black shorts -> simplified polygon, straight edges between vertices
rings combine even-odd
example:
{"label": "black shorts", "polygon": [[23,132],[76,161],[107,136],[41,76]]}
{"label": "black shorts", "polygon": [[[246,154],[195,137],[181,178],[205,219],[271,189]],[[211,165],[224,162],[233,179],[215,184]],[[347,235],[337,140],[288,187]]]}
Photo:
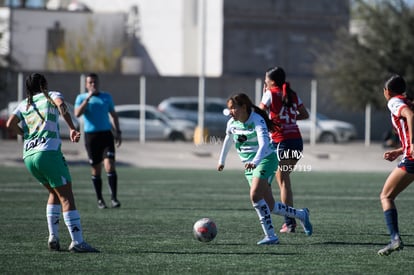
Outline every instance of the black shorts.
{"label": "black shorts", "polygon": [[106,158],[115,159],[115,148],[114,139],[113,135],[111,131],[102,131],[104,132],[85,133],[85,145],[87,152],[90,164],[95,165],[100,163]]}
{"label": "black shorts", "polygon": [[275,150],[276,153],[279,161],[289,159],[293,159],[298,160],[302,158],[303,154],[303,142],[302,138],[297,138],[299,139],[290,139],[284,140],[278,143],[273,143]]}
{"label": "black shorts", "polygon": [[402,169],[408,173],[413,174],[414,174],[414,160],[410,158],[405,157],[399,162],[398,167],[398,168]]}

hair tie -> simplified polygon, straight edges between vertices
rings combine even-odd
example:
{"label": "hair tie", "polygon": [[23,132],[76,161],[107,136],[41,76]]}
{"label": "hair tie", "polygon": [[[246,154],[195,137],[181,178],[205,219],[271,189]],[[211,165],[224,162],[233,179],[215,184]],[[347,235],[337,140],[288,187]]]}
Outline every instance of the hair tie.
{"label": "hair tie", "polygon": [[287,94],[287,90],[290,88],[290,84],[288,82],[284,82],[286,83],[283,83],[282,88],[282,94],[283,98],[285,98]]}

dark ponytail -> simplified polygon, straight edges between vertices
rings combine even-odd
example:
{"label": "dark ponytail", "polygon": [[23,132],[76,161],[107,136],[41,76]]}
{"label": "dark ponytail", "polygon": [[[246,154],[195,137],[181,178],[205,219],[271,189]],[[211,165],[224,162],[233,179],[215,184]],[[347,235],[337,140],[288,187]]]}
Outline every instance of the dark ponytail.
{"label": "dark ponytail", "polygon": [[48,91],[48,84],[46,78],[42,75],[37,73],[33,73],[27,77],[25,82],[26,86],[27,100],[27,105],[26,109],[28,109],[31,104],[32,106],[33,102],[33,96],[39,93],[43,93],[44,95],[50,103],[54,106],[56,105],[50,97]]}
{"label": "dark ponytail", "polygon": [[292,94],[295,92],[290,88],[290,84],[286,81],[286,75],[284,70],[280,67],[272,67],[274,68],[269,68],[266,72],[267,77],[276,83],[275,84],[282,92],[282,99],[283,105],[288,107],[292,107],[293,103]]}
{"label": "dark ponytail", "polygon": [[44,123],[45,119],[39,111],[36,105],[35,107],[33,103],[33,96],[39,93],[43,93],[44,95],[51,104],[56,107],[55,103],[54,102],[50,97],[48,91],[48,86],[46,78],[42,75],[37,73],[33,73],[27,77],[25,82],[26,86],[27,100],[26,110],[28,110],[31,105],[32,105],[34,109],[40,117]]}

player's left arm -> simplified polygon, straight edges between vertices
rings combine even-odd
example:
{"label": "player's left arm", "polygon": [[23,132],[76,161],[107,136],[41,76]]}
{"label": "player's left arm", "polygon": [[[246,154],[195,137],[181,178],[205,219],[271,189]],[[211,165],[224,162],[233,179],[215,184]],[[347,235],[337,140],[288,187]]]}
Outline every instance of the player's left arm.
{"label": "player's left arm", "polygon": [[113,110],[109,112],[109,113],[112,119],[113,126],[115,130],[115,140],[118,147],[121,145],[122,141],[122,133],[119,124],[119,119],[117,114],[115,110]]}
{"label": "player's left arm", "polygon": [[68,108],[64,101],[61,97],[55,97],[53,100],[59,111],[59,112],[62,116],[69,127],[70,131],[70,138],[72,142],[78,142],[80,139],[80,133],[76,128],[74,124],[71,116],[68,110]]}
{"label": "player's left arm", "polygon": [[246,163],[245,168],[248,169],[255,168],[262,160],[265,157],[266,149],[269,145],[269,133],[266,125],[264,121],[261,121],[261,123],[257,123],[255,127],[255,130],[257,134],[258,145],[258,149],[254,158],[250,163]]}
{"label": "player's left arm", "polygon": [[297,109],[296,111],[297,115],[296,116],[296,120],[304,120],[309,118],[309,114],[303,102],[299,96],[295,93],[294,94],[294,103],[295,101],[297,105]]}
{"label": "player's left arm", "polygon": [[303,105],[299,105],[297,112],[298,113],[296,117],[296,120],[302,120],[307,119],[309,118],[309,114],[305,106],[302,104]]}
{"label": "player's left arm", "polygon": [[413,147],[414,140],[413,131],[414,127],[413,122],[414,124],[414,114],[412,110],[407,106],[402,109],[400,115],[406,119],[407,123],[410,140],[411,148],[411,155],[414,156],[414,145]]}

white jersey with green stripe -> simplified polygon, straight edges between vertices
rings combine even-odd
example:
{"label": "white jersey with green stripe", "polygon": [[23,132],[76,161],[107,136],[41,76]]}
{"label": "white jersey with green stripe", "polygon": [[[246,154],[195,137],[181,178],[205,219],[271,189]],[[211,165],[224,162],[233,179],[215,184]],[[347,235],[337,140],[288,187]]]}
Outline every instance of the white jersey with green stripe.
{"label": "white jersey with green stripe", "polygon": [[[59,113],[58,108],[51,103],[42,93],[40,93],[33,96],[33,104],[27,108],[27,99],[23,100],[12,113],[19,118],[24,133],[23,138],[24,142],[23,151],[23,158],[24,158],[37,152],[44,151],[57,151],[61,149],[61,141],[59,131],[59,123],[58,125]],[[49,92],[50,99],[63,98],[62,94],[58,92]]]}
{"label": "white jersey with green stripe", "polygon": [[228,152],[231,144],[233,141],[240,158],[243,163],[252,163],[257,166],[261,161],[264,158],[275,152],[272,143],[270,142],[270,138],[267,126],[263,117],[253,111],[252,111],[247,121],[243,123],[232,118],[227,122],[226,135],[220,156],[219,164],[224,164]]}

